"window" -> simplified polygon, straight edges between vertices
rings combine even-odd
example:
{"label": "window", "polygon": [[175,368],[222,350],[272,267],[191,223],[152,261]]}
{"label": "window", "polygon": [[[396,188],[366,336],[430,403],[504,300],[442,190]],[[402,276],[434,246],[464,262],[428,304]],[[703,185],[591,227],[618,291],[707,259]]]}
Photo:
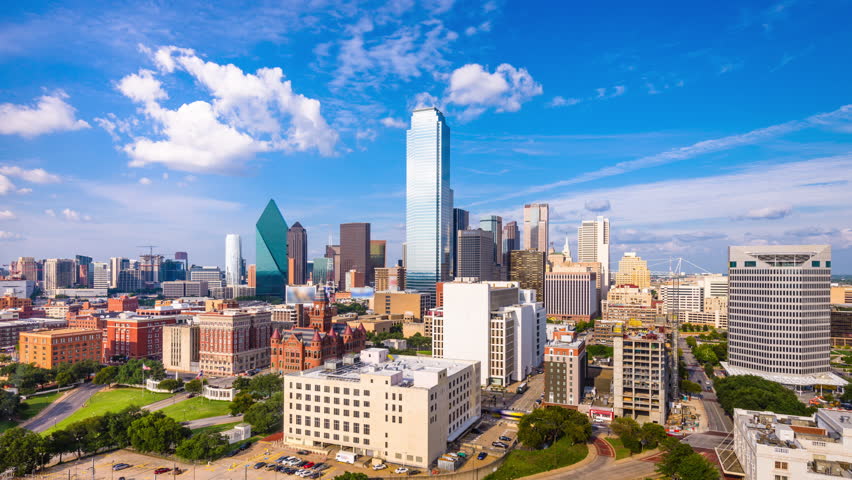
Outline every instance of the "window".
{"label": "window", "polygon": [[812,267],[820,267],[820,261],[812,261],[811,263]]}
{"label": "window", "polygon": [[788,468],[788,462],[774,461],[775,467],[773,468],[778,469],[787,470]]}
{"label": "window", "polygon": [[732,261],[730,262],[729,263],[729,268],[735,268],[737,267],[737,263],[736,261]]}

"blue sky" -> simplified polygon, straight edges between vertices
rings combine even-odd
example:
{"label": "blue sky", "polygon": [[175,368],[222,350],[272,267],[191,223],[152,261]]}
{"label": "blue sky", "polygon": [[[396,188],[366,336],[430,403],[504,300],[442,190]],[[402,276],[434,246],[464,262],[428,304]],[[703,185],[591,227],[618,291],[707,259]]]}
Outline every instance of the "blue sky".
{"label": "blue sky", "polygon": [[553,206],[551,237],[559,247],[567,234],[575,243],[578,221],[603,214],[612,218],[613,258],[630,249],[651,260],[679,255],[709,270],[723,271],[727,245],[766,243],[831,243],[836,273],[852,273],[852,171],[851,4],[847,1],[727,2],[723,4],[607,2],[454,2],[450,0],[346,3],[318,0],[306,2],[230,2],[228,7],[183,2],[171,9],[158,2],[28,2],[3,9],[0,27],[0,264],[18,256],[61,257],[84,254],[100,259],[143,253],[136,245],[155,244],[163,254],[185,249],[198,264],[223,264],[225,233],[242,233],[246,258],[254,259],[254,223],[269,197],[275,198],[289,224],[299,221],[308,229],[310,256],[318,256],[340,222],[370,221],[375,239],[388,239],[390,259],[399,258],[404,234],[405,130],[411,108],[433,104],[444,110],[452,131],[452,182],[457,204],[477,217],[493,214],[520,221],[523,203],[548,202]]}

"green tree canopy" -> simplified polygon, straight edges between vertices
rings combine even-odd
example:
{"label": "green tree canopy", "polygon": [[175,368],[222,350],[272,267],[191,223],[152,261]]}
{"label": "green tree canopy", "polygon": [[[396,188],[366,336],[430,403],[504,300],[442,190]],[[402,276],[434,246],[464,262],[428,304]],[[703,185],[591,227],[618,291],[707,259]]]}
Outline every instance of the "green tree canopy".
{"label": "green tree canopy", "polygon": [[113,383],[117,376],[119,371],[119,367],[115,366],[107,366],[99,371],[95,376],[92,383],[103,385]]}
{"label": "green tree canopy", "polygon": [[587,354],[591,357],[611,357],[614,355],[614,351],[613,347],[602,345],[588,345],[586,351],[587,349]]}
{"label": "green tree canopy", "polygon": [[844,392],[840,398],[841,402],[848,403],[852,402],[852,382],[849,382],[846,387],[845,386]]}
{"label": "green tree canopy", "polygon": [[696,395],[701,393],[702,389],[701,385],[691,381],[687,380],[682,380],[680,384],[681,392],[690,395]]}
{"label": "green tree canopy", "polygon": [[639,437],[645,447],[645,448],[652,449],[656,448],[661,442],[668,438],[665,427],[662,425],[651,422],[643,424],[639,432]]}
{"label": "green tree canopy", "polygon": [[569,438],[573,444],[587,441],[591,437],[592,429],[587,416],[575,410],[566,409],[561,407],[547,407],[537,409],[531,413],[523,416],[519,425],[518,440],[530,448],[539,449],[551,444],[563,437]]}
{"label": "green tree canopy", "polygon": [[4,390],[0,390],[0,419],[13,420],[17,415],[21,407],[20,396]]}
{"label": "green tree canopy", "polygon": [[348,471],[334,477],[334,480],[369,480],[369,476],[363,473],[359,472],[348,472]]}
{"label": "green tree canopy", "polygon": [[190,393],[200,394],[203,390],[203,382],[197,378],[190,381],[185,384],[185,390]]}
{"label": "green tree canopy", "polygon": [[190,436],[191,432],[188,428],[181,426],[178,422],[158,411],[133,421],[128,431],[131,444],[135,449],[141,452],[168,453],[184,439]]}
{"label": "green tree canopy", "polygon": [[621,417],[615,419],[611,422],[610,427],[615,434],[619,436],[623,446],[631,451],[631,453],[640,453],[642,450],[641,436],[640,438],[641,427],[635,420],[629,417]]}
{"label": "green tree canopy", "polygon": [[157,384],[158,389],[173,391],[183,386],[183,381],[180,379],[169,378],[159,382],[158,386]]}
{"label": "green tree canopy", "polygon": [[244,413],[255,403],[255,399],[250,393],[246,392],[241,392],[235,396],[233,401],[230,403],[229,407],[231,414],[236,415]]}
{"label": "green tree canopy", "polygon": [[219,432],[203,432],[183,440],[178,446],[175,453],[179,456],[188,460],[202,460],[211,461],[222,456],[229,449],[229,443]]}
{"label": "green tree canopy", "polygon": [[283,429],[283,394],[278,392],[265,401],[253,404],[245,411],[244,420],[252,425],[253,429],[260,433],[272,433]]}
{"label": "green tree canopy", "polygon": [[718,400],[723,409],[730,414],[737,408],[762,411],[771,411],[775,413],[794,415],[807,415],[809,411],[805,404],[801,403],[793,392],[777,383],[752,375],[740,375],[716,379],[714,384]]}
{"label": "green tree canopy", "polygon": [[267,398],[276,392],[282,391],[283,387],[283,379],[277,374],[269,373],[271,374],[256,375],[250,380],[248,389],[254,394],[261,398]]}
{"label": "green tree canopy", "polygon": [[25,429],[17,427],[13,427],[0,436],[0,472],[13,467],[17,476],[21,476],[31,473],[43,465],[46,460],[47,443],[40,435]]}

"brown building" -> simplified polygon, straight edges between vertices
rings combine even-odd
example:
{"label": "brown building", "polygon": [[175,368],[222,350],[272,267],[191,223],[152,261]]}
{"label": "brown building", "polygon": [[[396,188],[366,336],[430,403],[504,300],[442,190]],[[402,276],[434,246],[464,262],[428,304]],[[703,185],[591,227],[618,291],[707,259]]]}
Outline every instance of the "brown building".
{"label": "brown building", "polygon": [[383,268],[377,268],[374,270],[375,278],[375,292],[396,291],[405,291],[405,268],[398,266]]}
{"label": "brown building", "polygon": [[221,312],[207,312],[199,314],[200,336],[199,366],[202,371],[217,375],[231,375],[257,368],[267,368],[270,364],[271,313],[267,311],[252,311],[228,309]]}
{"label": "brown building", "polygon": [[385,268],[386,264],[386,240],[370,240],[370,268],[374,271],[379,268]]}
{"label": "brown building", "polygon": [[24,363],[33,363],[40,368],[51,369],[61,363],[74,363],[85,360],[101,361],[101,344],[102,332],[98,330],[76,329],[59,329],[24,332],[20,332],[19,349],[19,362]]}
{"label": "brown building", "polygon": [[250,264],[247,269],[247,283],[249,287],[256,287],[256,264]]}
{"label": "brown building", "polygon": [[536,292],[536,301],[544,302],[544,286],[546,267],[546,253],[542,251],[532,250],[516,250],[510,252],[509,266],[509,280],[520,282],[520,289],[534,289]]}
{"label": "brown building", "polygon": [[366,344],[366,332],[363,326],[354,329],[344,323],[332,323],[332,319],[336,314],[336,308],[328,304],[328,300],[323,293],[313,304],[307,315],[310,319],[309,328],[294,328],[280,332],[275,328],[270,341],[271,354],[270,359],[272,370],[278,372],[300,371],[321,366],[327,359],[340,358],[347,353],[357,353],[364,349]]}
{"label": "brown building", "polygon": [[378,315],[388,315],[399,314],[408,319],[421,320],[424,313],[429,307],[429,296],[418,293],[392,292],[379,292],[374,294],[371,304],[372,310]]}
{"label": "brown building", "polygon": [[32,305],[31,299],[27,298],[19,298],[8,294],[0,298],[0,309],[13,308],[19,308]]}
{"label": "brown building", "polygon": [[114,317],[106,319],[106,326],[103,332],[103,362],[119,361],[119,357],[126,359],[161,359],[162,355],[163,330],[165,326],[176,324],[176,315],[145,315],[126,312]]}
{"label": "brown building", "polygon": [[345,287],[347,291],[353,288],[360,288],[366,286],[366,278],[364,273],[355,269],[353,269],[346,272],[345,283]]}
{"label": "brown building", "polygon": [[307,283],[307,233],[303,226],[297,221],[288,229],[287,236],[287,253],[290,267],[288,271],[289,279],[288,285],[303,285]]}
{"label": "brown building", "polygon": [[[371,283],[373,278],[370,261],[370,223],[347,223],[340,225],[340,268],[342,272],[348,272],[351,270],[355,270],[364,274],[364,279],[365,283]],[[346,289],[345,283],[339,286],[340,289]]]}
{"label": "brown building", "polygon": [[832,346],[852,346],[852,311],[847,311],[833,310],[830,314],[830,334]]}
{"label": "brown building", "polygon": [[139,307],[138,297],[129,297],[123,294],[121,297],[108,299],[108,311],[111,312],[136,311]]}
{"label": "brown building", "polygon": [[555,332],[553,341],[545,345],[544,356],[545,384],[543,401],[545,405],[555,405],[574,408],[582,402],[586,380],[587,358],[584,340],[573,340],[568,333]]}
{"label": "brown building", "polygon": [[87,314],[68,315],[68,328],[89,329],[94,329],[103,330],[106,326],[106,314],[91,313]]}

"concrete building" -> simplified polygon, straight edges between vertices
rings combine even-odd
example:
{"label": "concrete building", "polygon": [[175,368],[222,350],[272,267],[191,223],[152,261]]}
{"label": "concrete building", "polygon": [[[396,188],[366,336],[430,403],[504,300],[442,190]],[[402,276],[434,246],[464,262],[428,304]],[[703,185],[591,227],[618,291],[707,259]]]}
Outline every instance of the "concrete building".
{"label": "concrete building", "polygon": [[649,333],[645,335],[628,335],[613,338],[614,355],[613,380],[614,410],[617,417],[627,416],[644,421],[650,421],[664,425],[667,417],[669,400],[668,393],[671,381],[670,354],[664,334]]}
{"label": "concrete building", "polygon": [[670,313],[699,312],[703,311],[704,305],[704,294],[705,288],[701,285],[661,285],[659,291],[660,298],[663,303],[663,313],[666,314]]}
{"label": "concrete building", "polygon": [[81,304],[74,304],[66,302],[52,302],[42,306],[46,317],[51,318],[58,318],[62,319],[67,318],[71,314],[76,314],[81,308]]}
{"label": "concrete building", "polygon": [[29,280],[36,283],[38,280],[39,263],[32,257],[19,257],[16,263],[16,270],[17,272],[23,280]]}
{"label": "concrete building", "polygon": [[107,297],[107,288],[60,288],[52,290],[46,292],[46,296],[50,298],[62,297],[91,299]]}
{"label": "concrete building", "polygon": [[366,286],[366,277],[365,273],[356,269],[352,269],[346,272],[344,286],[346,291],[350,291],[356,288],[362,288]]}
{"label": "concrete building", "polygon": [[496,280],[497,266],[494,261],[494,245],[493,232],[477,229],[458,231],[457,250],[457,278],[468,278],[480,281]]}
{"label": "concrete building", "polygon": [[190,268],[188,281],[197,282],[203,281],[206,282],[208,288],[213,288],[225,286],[223,279],[223,273],[219,267],[213,266],[194,266]]}
{"label": "concrete building", "polygon": [[831,265],[831,248],[827,245],[774,245],[770,246],[729,246],[729,361],[722,364],[731,375],[754,374],[782,384],[798,388],[815,385],[845,386],[847,382],[831,372],[829,363],[830,343],[830,313],[829,300]]}
{"label": "concrete building", "polygon": [[73,286],[76,278],[75,271],[75,265],[74,260],[68,259],[47,259],[44,263],[44,278],[43,287],[45,291],[53,290],[59,288],[69,288]]}
{"label": "concrete building", "polygon": [[832,310],[830,316],[830,333],[831,343],[833,347],[840,346],[852,346],[852,311],[846,310]]}
{"label": "concrete building", "polygon": [[92,267],[93,287],[96,289],[107,289],[111,288],[111,275],[109,263],[103,262],[93,262]]}
{"label": "concrete building", "polygon": [[503,259],[502,264],[507,272],[509,271],[511,258],[510,257],[511,251],[517,250],[521,250],[521,239],[517,221],[508,221],[503,228]]}
{"label": "concrete building", "polygon": [[221,312],[205,312],[197,316],[200,328],[200,344],[199,365],[200,369],[213,375],[232,375],[252,369],[269,367],[270,363],[271,312],[265,311],[252,311],[232,309],[227,309]]}
{"label": "concrete building", "polygon": [[514,250],[509,253],[509,281],[518,282],[520,288],[535,290],[537,301],[544,302],[545,289],[544,284],[546,269],[546,254],[544,251],[532,250]]}
{"label": "concrete building", "polygon": [[718,312],[727,316],[728,310],[728,296],[717,296],[707,297],[705,296],[704,300],[704,304],[703,311],[706,313],[713,313]]}
{"label": "concrete building", "polygon": [[242,270],[243,262],[241,240],[239,234],[227,234],[225,241],[225,285],[238,285],[242,283]]}
{"label": "concrete building", "polygon": [[200,349],[200,325],[182,323],[183,324],[163,325],[162,360],[165,370],[181,372],[195,372],[199,371]]}
{"label": "concrete building", "polygon": [[163,350],[163,330],[165,326],[176,324],[178,311],[167,315],[147,315],[124,312],[115,317],[106,318],[106,327],[103,333],[103,362],[117,361],[119,357],[126,359],[161,359]]}
{"label": "concrete building", "polygon": [[[340,259],[342,272],[348,272],[355,270],[363,275],[363,280],[353,287],[365,286],[371,283],[373,279],[370,260],[370,223],[346,223],[340,225]],[[339,285],[340,289],[349,289],[348,285],[346,283]]]}
{"label": "concrete building", "polygon": [[381,268],[377,268],[374,270],[375,274],[375,292],[390,292],[405,291],[405,269],[400,266],[393,266],[395,267]]}
{"label": "concrete building", "polygon": [[648,269],[646,261],[641,259],[635,252],[626,252],[623,257],[619,262],[619,268],[615,278],[615,285],[633,285],[640,288],[648,288],[651,286],[650,279],[650,272]]}
{"label": "concrete building", "polygon": [[728,315],[719,311],[713,312],[683,312],[679,313],[679,319],[681,324],[688,323],[695,325],[706,325],[718,329],[728,329]]}
{"label": "concrete building", "polygon": [[485,217],[480,220],[480,228],[487,232],[491,232],[494,244],[493,257],[493,261],[495,268],[494,280],[505,280],[503,274],[504,272],[502,268],[503,264],[503,250],[502,231],[503,233],[502,217],[493,215]]}
{"label": "concrete building", "polygon": [[547,252],[549,248],[549,205],[533,203],[524,206],[523,248],[530,250],[536,250],[542,252]]}
{"label": "concrete building", "polygon": [[462,230],[466,230],[470,227],[469,220],[469,211],[458,208],[453,208],[451,236],[451,268],[450,273],[452,278],[458,276],[457,272],[458,240],[458,232]]}
{"label": "concrete building", "polygon": [[31,318],[15,318],[16,315],[7,319],[6,314],[0,312],[0,348],[12,348],[19,344],[19,335],[23,332],[38,330],[47,330],[64,328],[68,327],[68,322],[63,319]]}
{"label": "concrete building", "polygon": [[593,262],[600,263],[601,267],[601,298],[605,298],[608,291],[611,279],[610,274],[610,224],[609,219],[599,216],[596,220],[588,221],[583,221],[581,225],[578,229],[578,247],[577,252],[578,262]]}
{"label": "concrete building", "polygon": [[41,368],[50,369],[61,363],[74,363],[85,360],[101,361],[101,340],[102,332],[98,330],[70,329],[58,329],[54,330],[40,330],[20,332],[19,337],[19,363],[32,363]]}
{"label": "concrete building", "polygon": [[550,272],[545,274],[544,303],[548,316],[561,320],[576,321],[587,321],[598,316],[600,303],[596,286],[596,273],[587,271],[578,271],[576,272]]}
{"label": "concrete building", "polygon": [[852,416],[849,412],[829,409],[819,409],[810,417],[778,414],[771,412],[734,409],[733,450],[743,470],[737,474],[748,480],[768,479],[785,480],[820,480],[832,478],[852,478]]}
{"label": "concrete building", "polygon": [[607,299],[601,302],[601,315],[603,320],[620,322],[631,327],[653,327],[657,318],[657,309],[650,291],[628,286],[618,286],[611,289]]}
{"label": "concrete building", "polygon": [[390,361],[387,349],[373,348],[362,351],[359,358],[353,355],[311,370],[284,375],[284,443],[298,447],[324,447],[334,445],[363,456],[423,469],[428,467],[447,450],[447,443],[455,440],[480,418],[479,363],[472,361],[396,356]]}
{"label": "concrete building", "polygon": [[704,298],[719,297],[728,297],[728,277],[721,275],[717,275],[707,275],[699,277],[698,284],[704,287]]}
{"label": "concrete building", "polygon": [[430,301],[430,296],[412,292],[376,292],[373,297],[370,304],[372,310],[379,315],[389,315],[400,314],[405,318],[420,321],[429,307]]}
{"label": "concrete building", "polygon": [[846,285],[842,285],[838,286],[831,286],[830,291],[830,304],[852,304],[852,286]]}
{"label": "concrete building", "polygon": [[431,315],[433,346],[433,357],[438,358],[449,358],[476,361],[482,365],[480,372],[482,385],[506,386],[513,381],[520,381],[541,364],[546,340],[546,320],[543,305],[535,301],[532,291],[519,289],[517,282],[487,282],[473,283],[456,281],[444,283],[444,302],[439,315]]}
{"label": "concrete building", "polygon": [[566,407],[574,407],[580,404],[583,398],[586,379],[587,363],[586,345],[584,340],[575,340],[572,335],[566,332],[555,332],[554,339],[545,346],[544,361],[545,382],[543,404],[548,405],[554,405]]}
{"label": "concrete building", "polygon": [[34,290],[36,281],[31,280],[0,280],[0,295],[8,295],[20,298],[29,298],[32,294]]}
{"label": "concrete building", "polygon": [[161,286],[163,296],[167,298],[201,297],[206,297],[209,292],[207,281],[201,280],[197,281],[174,281],[162,282]]}

